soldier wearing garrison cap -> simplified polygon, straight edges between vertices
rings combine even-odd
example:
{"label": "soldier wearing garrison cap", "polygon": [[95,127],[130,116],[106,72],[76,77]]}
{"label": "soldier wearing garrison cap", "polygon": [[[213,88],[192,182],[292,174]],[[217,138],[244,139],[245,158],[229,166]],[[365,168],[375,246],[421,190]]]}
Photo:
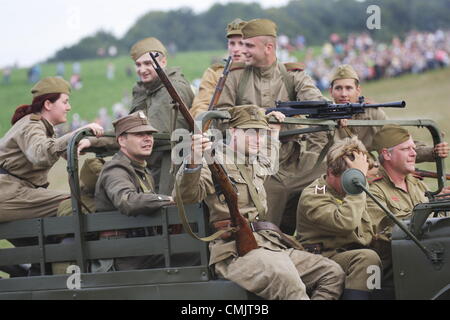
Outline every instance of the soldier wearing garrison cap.
{"label": "soldier wearing garrison cap", "polygon": [[[344,275],[341,269],[336,263],[321,256],[302,251],[292,245],[292,239],[286,244],[287,235],[283,235],[274,225],[268,222],[262,223],[267,210],[266,192],[263,184],[268,172],[277,161],[276,157],[267,162],[257,156],[261,150],[263,138],[269,126],[263,109],[255,105],[246,105],[229,108],[230,115],[229,144],[224,146],[219,143],[215,147],[214,160],[222,165],[237,191],[239,211],[255,228],[254,236],[258,244],[258,249],[253,250],[242,257],[238,256],[233,234],[230,229],[231,221],[228,207],[219,197],[206,160],[201,157],[211,146],[211,142],[203,135],[193,135],[191,153],[185,160],[177,175],[178,189],[173,191],[177,202],[194,203],[205,201],[210,211],[209,222],[216,231],[221,230],[229,231],[210,243],[210,264],[218,276],[229,280],[265,299],[338,299],[341,293]],[[271,144],[276,150],[279,146],[278,139],[279,125],[271,124],[269,139],[273,140]],[[273,115],[281,122],[285,117],[280,113],[274,111]],[[246,142],[240,143],[242,135],[246,137]]]}
{"label": "soldier wearing garrison cap", "polygon": [[[194,94],[188,81],[186,80],[179,67],[167,67],[167,61],[168,57],[166,48],[158,39],[151,37],[139,41],[131,48],[130,53],[131,57],[135,63],[137,74],[140,80],[133,88],[132,97],[132,103],[130,113],[138,111],[143,111],[148,118],[151,124],[161,133],[166,133],[171,134],[174,129],[181,128],[187,128],[187,124],[181,114],[175,110],[173,100],[164,86],[153,67],[153,61],[148,52],[158,55],[157,60],[161,67],[164,68],[165,72],[187,107],[190,108],[193,100]],[[158,186],[163,158],[167,158],[170,162],[170,151],[167,152],[154,152],[147,161],[152,170],[154,176]],[[173,186],[173,176],[167,172],[168,181],[160,191],[167,194],[170,192]]]}
{"label": "soldier wearing garrison cap", "polygon": [[[224,70],[224,63],[216,63],[212,65],[204,72],[200,83],[199,90],[193,101],[190,111],[194,118],[200,114],[208,110],[209,105],[216,88],[218,82]],[[241,29],[247,22],[238,18],[228,24],[226,30],[228,55],[231,56],[233,63],[231,69],[238,68],[243,62],[244,57],[242,53],[243,46]]]}
{"label": "soldier wearing garrison cap", "polygon": [[[70,197],[67,192],[47,189],[48,185],[48,175],[51,168],[67,150],[68,141],[76,131],[57,138],[55,132],[54,126],[67,122],[67,114],[71,109],[69,97],[71,91],[69,83],[62,78],[54,77],[49,77],[41,80],[31,89],[33,99],[31,104],[17,107],[11,121],[12,126],[0,141],[0,222],[29,218],[37,218],[56,215],[60,202]],[[91,123],[77,130],[90,128],[97,137],[103,134],[103,128],[97,124]],[[97,140],[93,139],[82,139],[79,144],[79,150],[89,147]]]}
{"label": "soldier wearing garrison cap", "polygon": [[[370,186],[370,190],[375,197],[400,219],[410,218],[413,207],[419,203],[427,202],[428,200],[424,193],[429,189],[418,176],[414,175],[417,154],[414,140],[406,129],[396,125],[386,125],[376,134],[373,140],[373,144],[379,154],[380,170],[380,177],[374,180]],[[390,237],[391,229],[393,225],[391,221],[379,207],[371,200],[369,200],[369,211],[375,224],[380,238],[388,240]],[[449,193],[450,189],[448,187],[444,189],[443,193]]]}
{"label": "soldier wearing garrison cap", "polygon": [[[359,103],[359,98],[362,94],[362,89],[359,82],[359,76],[352,66],[345,64],[337,67],[333,72],[330,80],[331,84],[329,92],[334,102],[339,104],[350,103]],[[356,136],[361,140],[369,151],[373,151],[377,149],[372,145],[374,136],[381,128],[376,126],[370,127],[347,127],[347,119],[337,121],[340,127],[336,130],[334,137],[336,142],[347,137]],[[417,162],[434,161],[434,154],[443,157],[447,157],[449,149],[446,142],[437,145],[434,149],[421,142],[416,142],[418,155]],[[357,114],[352,117],[352,120],[387,120],[388,118],[385,113],[381,108],[367,108],[364,113]],[[369,100],[366,100],[365,103],[373,103]]]}
{"label": "soldier wearing garrison cap", "polygon": [[[278,60],[276,55],[277,39],[277,26],[273,21],[266,19],[254,19],[245,24],[242,29],[244,46],[243,53],[245,57],[244,63],[237,65],[230,73],[217,106],[217,108],[229,108],[237,105],[254,104],[262,108],[275,108],[275,101],[316,100],[325,100],[313,80],[303,69],[303,65],[299,63],[283,63]],[[296,211],[299,195],[302,189],[316,179],[318,175],[311,170],[316,162],[318,155],[327,141],[325,132],[306,135],[304,140],[299,136],[292,136],[282,141],[280,152],[280,169],[277,174],[268,178],[265,185],[268,192],[268,219],[283,228],[288,233],[294,233]],[[298,128],[294,125],[283,125],[282,130]]]}

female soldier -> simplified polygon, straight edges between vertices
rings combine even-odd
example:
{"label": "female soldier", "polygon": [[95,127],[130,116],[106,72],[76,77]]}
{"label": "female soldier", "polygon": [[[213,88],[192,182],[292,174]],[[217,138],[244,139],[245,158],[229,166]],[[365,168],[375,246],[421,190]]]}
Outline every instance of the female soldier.
{"label": "female soldier", "polygon": [[[55,137],[54,126],[67,121],[67,114],[71,108],[69,103],[70,85],[63,79],[55,77],[49,77],[38,82],[32,89],[33,100],[31,105],[22,105],[17,108],[12,118],[12,127],[0,141],[0,222],[10,221],[29,218],[35,218],[55,215],[60,202],[71,196],[65,192],[46,189],[49,184],[47,180],[49,171],[57,161],[66,151],[69,140],[77,130],[88,128],[97,136],[103,135],[103,128],[96,123],[92,123],[59,138]],[[80,140],[78,151],[91,146],[91,141],[87,139]]]}

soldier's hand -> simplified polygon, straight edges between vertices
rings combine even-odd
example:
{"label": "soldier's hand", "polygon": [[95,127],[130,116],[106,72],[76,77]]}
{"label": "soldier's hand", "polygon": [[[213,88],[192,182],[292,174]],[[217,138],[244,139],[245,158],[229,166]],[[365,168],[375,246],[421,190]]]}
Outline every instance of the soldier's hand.
{"label": "soldier's hand", "polygon": [[205,152],[210,152],[212,144],[212,142],[208,139],[206,134],[204,133],[203,135],[199,134],[196,134],[192,135],[191,156],[190,163],[188,166],[189,168],[193,168],[197,166],[202,164],[202,159]]}
{"label": "soldier's hand", "polygon": [[[266,115],[267,119],[271,117],[272,116],[280,123],[284,121],[286,117],[284,114],[278,111],[273,111]],[[269,127],[273,130],[280,131],[281,125],[279,124],[269,123]]]}
{"label": "soldier's hand", "polygon": [[103,136],[104,132],[104,131],[103,127],[96,123],[91,123],[86,125],[79,129],[90,129],[95,136],[98,137]]}
{"label": "soldier's hand", "polygon": [[436,155],[437,156],[443,158],[447,158],[449,151],[450,150],[447,142],[441,142],[435,146],[434,151]]}
{"label": "soldier's hand", "polygon": [[83,154],[82,151],[83,150],[87,148],[91,147],[91,141],[88,139],[85,138],[81,140],[80,141],[77,149],[78,155]]}
{"label": "soldier's hand", "polygon": [[347,164],[348,168],[354,168],[360,170],[366,176],[367,176],[368,168],[369,168],[369,164],[367,160],[367,155],[361,152],[359,153],[355,151],[354,150],[353,154],[355,158],[352,162],[347,156],[344,156],[344,159]]}
{"label": "soldier's hand", "polygon": [[338,129],[339,128],[343,128],[348,126],[348,119],[341,119],[337,120]]}

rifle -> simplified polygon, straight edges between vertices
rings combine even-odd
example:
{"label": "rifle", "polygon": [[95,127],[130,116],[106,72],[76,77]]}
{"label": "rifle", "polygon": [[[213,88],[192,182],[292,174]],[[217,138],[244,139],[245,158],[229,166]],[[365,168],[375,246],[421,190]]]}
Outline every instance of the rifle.
{"label": "rifle", "polygon": [[266,110],[266,114],[272,111],[279,111],[289,117],[296,115],[307,115],[307,118],[328,120],[327,119],[335,120],[340,119],[351,119],[354,114],[364,113],[366,108],[392,107],[393,108],[403,108],[407,105],[405,101],[385,103],[381,104],[368,104],[364,103],[364,97],[360,97],[359,103],[353,103],[337,104],[327,101],[290,101],[286,102],[276,101],[276,108],[270,108]]}
{"label": "rifle", "polygon": [[[233,57],[229,56],[226,61],[224,69],[220,78],[216,86],[215,91],[212,97],[208,107],[208,111],[214,110],[213,109],[216,104],[217,104],[223,89],[225,83],[231,68],[232,58]],[[207,131],[210,125],[211,121],[210,119],[208,122],[206,122],[203,128],[203,132]]]}
{"label": "rifle", "polygon": [[[237,193],[234,188],[232,183],[224,169],[223,166],[217,163],[213,163],[208,166],[212,174],[213,180],[218,183],[224,196],[229,209],[232,226],[236,227],[235,236],[237,251],[239,256],[243,256],[252,250],[258,248],[257,242],[249,225],[246,220],[239,211]],[[160,66],[155,56],[151,51],[149,53],[155,65],[154,68],[165,87],[177,106],[179,110],[187,122],[191,132],[199,132],[200,130],[195,124],[194,120],[188,109],[178,94],[162,68]]]}
{"label": "rifle", "polygon": [[[415,167],[415,172],[414,174],[424,178],[438,178],[438,176],[436,172],[429,171],[416,168]],[[450,174],[445,174],[445,178],[446,180],[450,180]]]}

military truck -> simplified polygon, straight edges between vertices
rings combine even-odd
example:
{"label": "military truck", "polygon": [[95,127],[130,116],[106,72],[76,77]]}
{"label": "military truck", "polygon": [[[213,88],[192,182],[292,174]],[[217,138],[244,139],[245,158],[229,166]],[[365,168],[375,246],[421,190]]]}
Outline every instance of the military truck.
{"label": "military truck", "polygon": [[[68,173],[72,199],[73,215],[65,217],[52,217],[0,223],[0,239],[10,239],[33,238],[30,245],[0,250],[0,270],[8,266],[17,266],[23,264],[33,264],[39,267],[39,276],[19,276],[0,280],[0,299],[135,299],[242,300],[259,298],[230,281],[218,279],[208,265],[209,252],[207,244],[194,239],[187,233],[170,233],[171,226],[182,223],[176,206],[164,207],[156,213],[134,217],[125,216],[119,212],[98,212],[85,215],[81,211],[77,147],[78,141],[91,134],[87,131],[80,131],[71,140],[68,147]],[[392,248],[395,287],[374,291],[374,298],[390,298],[395,290],[395,299],[450,299],[450,218],[429,217],[434,213],[450,211],[450,200],[436,200],[435,196],[445,184],[443,176],[445,170],[444,161],[437,159],[438,190],[429,194],[431,202],[416,206],[409,222],[399,222],[393,233]],[[163,255],[165,267],[154,269],[92,273],[89,269],[89,260],[139,256],[144,255]],[[440,142],[441,136],[435,123],[431,120],[397,121],[349,120],[349,126],[380,126],[391,123],[408,126],[425,127],[430,130],[435,144]],[[186,215],[193,230],[201,237],[211,234],[207,221],[207,212],[201,203],[185,207]],[[106,230],[124,230],[133,228],[157,228],[159,233],[135,238],[100,239],[94,235]],[[284,123],[302,124],[307,127],[294,132],[301,134],[322,130],[335,130],[336,121],[287,118]],[[193,253],[199,256],[200,264],[193,266],[174,266],[172,256],[179,253]],[[74,261],[67,274],[51,275],[49,264],[62,261]],[[230,116],[227,112],[208,112],[198,120],[203,122],[213,119],[224,121]],[[155,135],[155,151],[170,150],[168,137]],[[58,241],[63,236],[73,236],[75,241],[68,243]],[[167,169],[170,165],[170,152],[162,165]],[[99,156],[104,156],[104,150],[91,150]],[[349,185],[357,185],[352,176]],[[162,181],[167,172],[160,175]]]}

